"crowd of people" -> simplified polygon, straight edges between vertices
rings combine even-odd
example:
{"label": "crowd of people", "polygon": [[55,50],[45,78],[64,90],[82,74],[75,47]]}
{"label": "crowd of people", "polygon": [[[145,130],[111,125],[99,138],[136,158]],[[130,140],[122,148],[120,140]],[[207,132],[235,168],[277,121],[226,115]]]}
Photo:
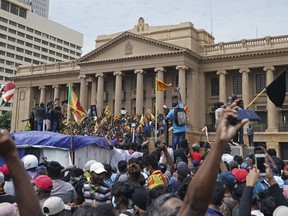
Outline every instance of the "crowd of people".
{"label": "crowd of people", "polygon": [[[288,168],[280,158],[276,157],[276,152],[273,148],[267,150],[263,147],[256,147],[254,153],[245,159],[238,155],[232,157],[228,144],[235,135],[249,120],[245,119],[235,125],[231,123],[231,119],[236,117],[236,103],[223,109],[217,125],[216,136],[213,143],[207,143],[201,147],[198,142],[189,147],[189,142],[185,137],[186,129],[175,132],[178,137],[173,139],[172,148],[164,141],[155,143],[155,148],[152,152],[139,150],[136,143],[132,142],[128,149],[123,149],[123,146],[115,136],[105,135],[107,144],[111,150],[111,160],[109,164],[104,164],[96,158],[87,161],[84,167],[63,167],[60,161],[46,161],[40,164],[37,158],[33,155],[25,155],[20,162],[15,145],[7,130],[0,130],[0,154],[7,163],[0,168],[0,215],[93,215],[112,215],[128,216],[139,215],[156,216],[191,215],[258,216],[272,216],[288,215]],[[167,114],[174,126],[177,112]],[[265,157],[261,164],[256,158],[259,154]],[[180,125],[180,116],[177,126],[185,128],[185,124]],[[112,145],[111,139],[116,139],[116,146]],[[264,171],[260,167],[264,167]]]}

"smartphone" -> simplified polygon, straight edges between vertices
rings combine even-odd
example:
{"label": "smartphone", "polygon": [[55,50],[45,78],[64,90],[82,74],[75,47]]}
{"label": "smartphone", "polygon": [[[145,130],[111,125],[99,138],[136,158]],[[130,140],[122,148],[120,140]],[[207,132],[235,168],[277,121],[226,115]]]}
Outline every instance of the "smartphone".
{"label": "smartphone", "polygon": [[250,120],[248,121],[260,121],[261,119],[254,111],[247,109],[238,109],[237,112],[237,120],[240,121],[247,118],[248,119]]}
{"label": "smartphone", "polygon": [[265,154],[255,154],[255,163],[257,170],[258,168],[260,172],[260,176],[266,176],[266,168],[264,164],[265,162]]}

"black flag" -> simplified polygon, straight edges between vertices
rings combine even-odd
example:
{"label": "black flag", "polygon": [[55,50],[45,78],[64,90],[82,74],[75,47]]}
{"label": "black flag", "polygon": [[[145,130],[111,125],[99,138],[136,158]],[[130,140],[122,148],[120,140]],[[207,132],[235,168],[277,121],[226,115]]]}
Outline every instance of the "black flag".
{"label": "black flag", "polygon": [[284,102],[286,93],[286,75],[287,69],[285,69],[281,74],[266,87],[266,92],[269,98],[275,106],[281,108]]}

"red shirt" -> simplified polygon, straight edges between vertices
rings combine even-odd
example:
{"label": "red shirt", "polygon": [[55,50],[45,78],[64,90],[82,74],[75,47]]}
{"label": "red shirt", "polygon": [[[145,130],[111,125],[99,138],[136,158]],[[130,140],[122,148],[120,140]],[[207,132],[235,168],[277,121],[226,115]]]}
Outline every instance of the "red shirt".
{"label": "red shirt", "polygon": [[199,163],[202,159],[202,154],[197,152],[191,152],[190,154],[190,158],[193,160],[197,160]]}

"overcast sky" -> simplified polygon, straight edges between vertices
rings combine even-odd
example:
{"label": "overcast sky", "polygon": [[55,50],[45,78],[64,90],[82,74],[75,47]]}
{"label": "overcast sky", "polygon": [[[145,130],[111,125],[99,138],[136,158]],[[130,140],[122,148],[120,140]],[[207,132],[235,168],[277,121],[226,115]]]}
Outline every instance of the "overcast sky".
{"label": "overcast sky", "polygon": [[[197,29],[202,28],[213,34],[215,38],[215,42],[223,41],[225,42],[260,37],[282,35],[288,35],[288,0],[180,0],[178,1],[172,0],[72,0],[50,0],[49,19],[83,33],[84,37],[83,54],[92,51],[95,46],[95,40],[98,35],[110,34],[127,30],[132,29],[138,22],[139,17],[143,17],[150,26],[169,25],[178,24],[182,22],[192,22]],[[212,15],[212,24],[213,28],[211,28],[211,13]]]}

